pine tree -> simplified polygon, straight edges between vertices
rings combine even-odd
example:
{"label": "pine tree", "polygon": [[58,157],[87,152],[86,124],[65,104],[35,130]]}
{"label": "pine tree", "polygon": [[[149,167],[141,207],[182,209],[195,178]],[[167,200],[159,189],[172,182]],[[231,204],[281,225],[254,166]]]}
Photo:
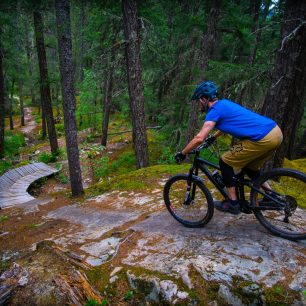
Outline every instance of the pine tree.
{"label": "pine tree", "polygon": [[64,121],[66,141],[66,146],[68,159],[72,196],[80,196],[83,192],[82,178],[79,155],[77,134],[77,130],[75,113],[76,105],[74,87],[73,71],[72,48],[70,22],[70,5],[69,0],[55,0],[55,4],[57,27],[59,52],[60,68],[61,76],[62,98],[64,114]]}

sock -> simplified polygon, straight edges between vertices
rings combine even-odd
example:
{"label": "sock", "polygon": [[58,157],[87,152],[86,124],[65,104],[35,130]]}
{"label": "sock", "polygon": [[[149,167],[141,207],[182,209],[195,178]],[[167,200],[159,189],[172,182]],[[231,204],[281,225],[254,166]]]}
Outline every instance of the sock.
{"label": "sock", "polygon": [[239,205],[239,201],[237,200],[231,200],[230,198],[230,204],[234,206]]}

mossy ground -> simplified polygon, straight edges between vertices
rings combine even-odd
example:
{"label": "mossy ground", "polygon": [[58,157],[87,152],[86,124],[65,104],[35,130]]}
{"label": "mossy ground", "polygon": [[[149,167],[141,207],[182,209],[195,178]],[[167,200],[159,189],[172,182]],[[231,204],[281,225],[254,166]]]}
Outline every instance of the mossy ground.
{"label": "mossy ground", "polygon": [[113,177],[104,179],[99,183],[91,187],[86,190],[86,194],[89,196],[97,195],[106,192],[115,190],[138,191],[146,191],[148,192],[156,187],[157,182],[161,180],[162,178],[166,178],[172,175],[180,173],[186,173],[191,165],[185,164],[183,165],[156,165],[151,167],[143,168]]}

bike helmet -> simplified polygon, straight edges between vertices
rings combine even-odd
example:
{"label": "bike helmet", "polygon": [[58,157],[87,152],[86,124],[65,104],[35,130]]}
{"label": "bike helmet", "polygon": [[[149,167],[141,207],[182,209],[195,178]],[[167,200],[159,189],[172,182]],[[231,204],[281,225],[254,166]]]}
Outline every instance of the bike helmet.
{"label": "bike helmet", "polygon": [[210,81],[206,81],[196,86],[196,88],[192,96],[192,100],[197,100],[203,97],[210,99],[216,98],[217,94],[217,90],[218,88],[214,83]]}

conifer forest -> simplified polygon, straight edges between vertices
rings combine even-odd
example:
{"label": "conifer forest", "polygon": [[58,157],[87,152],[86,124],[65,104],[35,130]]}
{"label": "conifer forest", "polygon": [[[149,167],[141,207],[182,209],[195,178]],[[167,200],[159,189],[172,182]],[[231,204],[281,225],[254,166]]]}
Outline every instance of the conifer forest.
{"label": "conifer forest", "polygon": [[[153,214],[162,211],[163,187],[169,176],[189,171],[191,159],[187,158],[181,165],[176,165],[174,155],[185,147],[201,129],[207,113],[199,112],[198,102],[191,99],[197,85],[205,81],[213,81],[218,87],[218,99],[226,98],[275,121],[283,132],[283,141],[273,156],[264,166],[264,171],[284,167],[306,172],[306,0],[45,0],[0,0],[0,186],[0,300],[0,305],[21,305],[23,300],[28,300],[30,305],[147,305],[271,305],[291,305],[305,302],[305,292],[296,262],[294,276],[286,266],[286,277],[300,285],[299,290],[283,281],[260,285],[257,301],[236,295],[245,284],[240,273],[231,284],[232,299],[221,293],[223,285],[209,282],[203,275],[205,268],[196,263],[183,265],[189,272],[190,280],[182,277],[183,289],[176,282],[177,266],[159,266],[158,262],[171,262],[170,257],[156,260],[156,266],[152,267],[154,260],[137,257],[132,245],[140,247],[142,241],[140,220],[153,229],[175,221],[168,213],[166,221],[155,224]],[[215,163],[236,141],[231,135],[223,135],[205,156]],[[46,276],[42,277],[24,257],[34,244],[38,246],[31,256],[42,266],[52,262],[55,288]],[[285,254],[284,248],[292,250],[283,264],[291,258],[303,258],[298,249],[273,240],[264,243],[273,245]],[[20,286],[20,280],[6,284],[7,272],[14,263],[14,269],[29,282]],[[90,249],[100,236],[108,241],[109,254]],[[51,295],[37,296],[38,283],[45,284]],[[83,219],[90,209],[99,211],[102,204],[101,217]],[[168,249],[154,236],[148,243],[156,244],[156,252]],[[157,298],[150,300],[152,283],[159,284]],[[159,271],[157,276],[149,273],[145,281],[138,278],[150,270]],[[110,217],[110,210],[118,206],[118,217]],[[141,262],[141,271],[131,269],[135,261]],[[74,253],[75,257],[60,249],[59,244]],[[262,271],[251,280],[259,284]],[[170,255],[173,245],[173,240],[167,241]],[[29,200],[33,208],[22,211]],[[78,268],[81,272],[68,268],[68,264]],[[220,259],[225,265],[233,259]],[[138,206],[133,213],[125,209]],[[165,290],[176,286],[173,294]],[[162,278],[161,273],[165,273],[171,278]],[[150,197],[152,206],[145,206]],[[73,210],[84,209],[80,215]],[[83,232],[76,230],[83,224]],[[260,236],[269,236],[262,231]],[[156,276],[160,281],[151,281]]]}

